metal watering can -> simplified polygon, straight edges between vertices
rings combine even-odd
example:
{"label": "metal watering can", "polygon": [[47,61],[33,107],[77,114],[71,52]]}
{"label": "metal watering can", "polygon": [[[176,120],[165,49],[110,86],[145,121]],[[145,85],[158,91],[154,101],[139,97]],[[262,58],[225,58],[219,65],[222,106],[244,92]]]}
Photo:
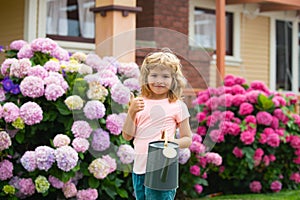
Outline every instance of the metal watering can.
{"label": "metal watering can", "polygon": [[[177,143],[167,141],[167,137],[164,137],[165,141],[158,141],[150,142],[149,144],[145,178],[144,185],[149,188],[157,190],[170,190],[178,188],[178,175],[179,171],[178,160],[178,151],[179,147]],[[164,135],[165,135],[163,131],[162,139]]]}

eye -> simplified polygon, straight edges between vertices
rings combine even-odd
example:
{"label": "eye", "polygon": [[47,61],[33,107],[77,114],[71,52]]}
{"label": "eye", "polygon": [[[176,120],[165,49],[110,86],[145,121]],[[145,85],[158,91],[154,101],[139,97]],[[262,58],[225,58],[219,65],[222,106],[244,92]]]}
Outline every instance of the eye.
{"label": "eye", "polygon": [[155,78],[158,76],[155,74],[150,74],[150,77]]}
{"label": "eye", "polygon": [[168,75],[165,75],[162,77],[166,79],[169,78],[171,77]]}

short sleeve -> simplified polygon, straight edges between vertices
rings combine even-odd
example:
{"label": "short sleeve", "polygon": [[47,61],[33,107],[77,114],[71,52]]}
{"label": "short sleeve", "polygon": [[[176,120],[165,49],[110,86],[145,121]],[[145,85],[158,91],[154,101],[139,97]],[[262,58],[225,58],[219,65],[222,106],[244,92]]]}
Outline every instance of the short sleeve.
{"label": "short sleeve", "polygon": [[179,123],[186,119],[190,117],[190,113],[189,112],[186,104],[182,101],[179,100],[177,101],[178,105],[178,112],[176,114],[175,118],[177,123]]}

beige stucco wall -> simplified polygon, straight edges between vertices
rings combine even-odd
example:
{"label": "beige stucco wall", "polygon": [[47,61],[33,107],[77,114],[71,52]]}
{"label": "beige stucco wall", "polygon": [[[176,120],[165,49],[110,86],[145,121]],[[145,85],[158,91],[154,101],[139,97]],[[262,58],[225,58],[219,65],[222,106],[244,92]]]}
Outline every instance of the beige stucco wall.
{"label": "beige stucco wall", "polygon": [[241,57],[242,61],[241,66],[226,66],[226,74],[232,74],[242,76],[246,79],[248,83],[252,82],[254,80],[259,80],[265,82],[266,85],[269,85],[269,71],[270,73],[269,64],[270,30],[270,21],[269,17],[259,16],[253,19],[248,18],[244,16],[241,16],[240,34],[240,38],[241,44],[240,43],[241,53]]}
{"label": "beige stucco wall", "polygon": [[[1,29],[0,34],[0,45],[4,46],[4,47],[8,45],[14,40],[19,39],[23,39],[24,27],[24,11],[25,1],[23,0],[1,0],[0,11],[0,25]],[[0,55],[0,56],[0,61],[4,60],[2,55]]]}

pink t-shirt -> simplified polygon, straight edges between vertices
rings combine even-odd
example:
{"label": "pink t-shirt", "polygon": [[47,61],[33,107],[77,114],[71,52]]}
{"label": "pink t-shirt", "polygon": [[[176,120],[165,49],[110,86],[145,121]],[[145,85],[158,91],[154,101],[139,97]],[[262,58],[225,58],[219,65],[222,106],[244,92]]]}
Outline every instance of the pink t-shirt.
{"label": "pink t-shirt", "polygon": [[161,138],[162,131],[165,130],[167,134],[165,137],[174,138],[174,137],[178,123],[182,122],[186,118],[190,117],[190,115],[186,105],[183,101],[177,100],[176,102],[170,103],[168,99],[157,100],[153,100],[144,98],[145,107],[143,111],[138,112],[136,116],[135,121],[137,128],[135,137],[133,142],[135,151],[135,157],[133,169],[133,172],[137,174],[144,174],[146,171],[146,166],[148,150],[148,145],[150,142],[160,140]]}

